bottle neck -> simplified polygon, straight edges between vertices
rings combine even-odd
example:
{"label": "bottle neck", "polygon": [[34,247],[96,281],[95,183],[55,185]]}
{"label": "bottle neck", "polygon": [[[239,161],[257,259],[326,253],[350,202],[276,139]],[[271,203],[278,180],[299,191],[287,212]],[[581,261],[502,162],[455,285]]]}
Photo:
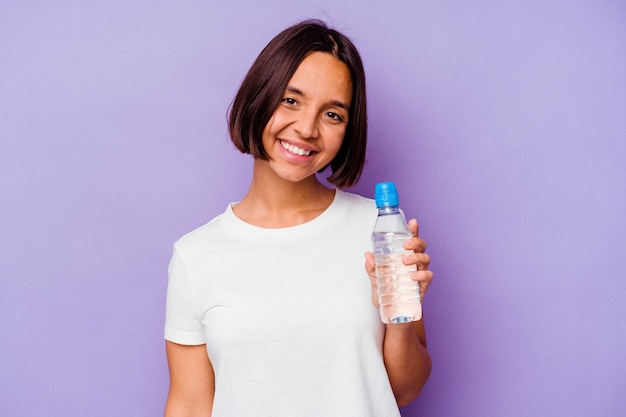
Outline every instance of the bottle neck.
{"label": "bottle neck", "polygon": [[378,207],[378,216],[383,215],[396,214],[400,213],[399,206],[385,206],[383,207]]}

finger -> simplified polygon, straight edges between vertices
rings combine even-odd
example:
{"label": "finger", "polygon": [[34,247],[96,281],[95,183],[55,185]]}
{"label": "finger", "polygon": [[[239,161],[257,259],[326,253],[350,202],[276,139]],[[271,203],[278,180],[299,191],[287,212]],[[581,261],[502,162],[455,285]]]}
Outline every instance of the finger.
{"label": "finger", "polygon": [[427,248],[427,244],[425,240],[418,237],[412,237],[414,238],[407,239],[404,243],[404,248],[407,250],[413,250],[413,251],[422,253],[425,252],[426,248]]}
{"label": "finger", "polygon": [[422,271],[418,271],[412,272],[410,276],[412,280],[417,282],[419,283],[430,284],[434,277],[434,273],[430,270],[420,270]]}
{"label": "finger", "polygon": [[422,271],[418,271],[411,274],[411,279],[417,281],[420,293],[421,300],[423,300],[426,293],[434,277],[433,271],[428,270],[424,270]]}
{"label": "finger", "polygon": [[430,284],[429,282],[420,282],[419,284],[420,302],[423,302],[426,293]]}
{"label": "finger", "polygon": [[416,219],[414,218],[412,219],[410,219],[408,223],[410,229],[414,237],[418,237],[419,233],[419,225]]}
{"label": "finger", "polygon": [[416,265],[417,270],[427,270],[431,261],[430,255],[423,253],[411,253],[403,257],[403,263],[406,265]]}

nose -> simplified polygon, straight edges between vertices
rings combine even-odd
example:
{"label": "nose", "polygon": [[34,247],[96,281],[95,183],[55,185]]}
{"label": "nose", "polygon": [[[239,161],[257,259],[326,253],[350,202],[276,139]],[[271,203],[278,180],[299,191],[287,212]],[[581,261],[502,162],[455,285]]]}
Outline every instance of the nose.
{"label": "nose", "polygon": [[294,130],[304,139],[313,139],[317,138],[319,133],[318,128],[318,118],[316,112],[312,111],[306,110],[299,113],[297,118],[294,124]]}

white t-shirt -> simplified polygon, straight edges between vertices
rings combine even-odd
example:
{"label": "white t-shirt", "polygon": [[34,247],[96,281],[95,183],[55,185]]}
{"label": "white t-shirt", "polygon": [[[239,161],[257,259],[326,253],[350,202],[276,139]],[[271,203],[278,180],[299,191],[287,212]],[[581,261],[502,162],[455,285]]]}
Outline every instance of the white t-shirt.
{"label": "white t-shirt", "polygon": [[333,203],[318,217],[307,223],[287,228],[267,229],[253,226],[238,219],[229,205],[224,213],[176,242],[169,270],[165,339],[179,344],[194,345],[205,344],[215,373],[216,387],[212,417],[400,417],[383,362],[382,349],[384,330],[377,309],[371,304],[371,286],[364,268],[364,252],[371,250],[370,238],[377,214],[374,201],[337,189]]}

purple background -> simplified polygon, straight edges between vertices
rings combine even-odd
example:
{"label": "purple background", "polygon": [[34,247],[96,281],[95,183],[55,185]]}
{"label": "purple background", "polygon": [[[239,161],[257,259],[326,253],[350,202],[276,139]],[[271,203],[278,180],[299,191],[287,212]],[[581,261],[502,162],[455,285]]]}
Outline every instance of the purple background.
{"label": "purple background", "polygon": [[362,52],[368,76],[371,130],[367,168],[356,191],[370,197],[375,181],[396,180],[405,212],[420,219],[436,276],[424,305],[434,370],[421,398],[401,411],[406,416],[625,416],[626,410],[626,279],[626,4],[619,0],[489,1],[308,1],[288,0],[208,2],[196,1],[3,1],[0,7],[0,416],[156,416],[162,413],[168,382],[162,333],[167,269],[173,241],[222,211],[228,202],[240,199],[248,188],[251,161],[229,145],[224,118],[236,89],[257,53],[279,30],[305,17],[329,18],[352,38]]}

